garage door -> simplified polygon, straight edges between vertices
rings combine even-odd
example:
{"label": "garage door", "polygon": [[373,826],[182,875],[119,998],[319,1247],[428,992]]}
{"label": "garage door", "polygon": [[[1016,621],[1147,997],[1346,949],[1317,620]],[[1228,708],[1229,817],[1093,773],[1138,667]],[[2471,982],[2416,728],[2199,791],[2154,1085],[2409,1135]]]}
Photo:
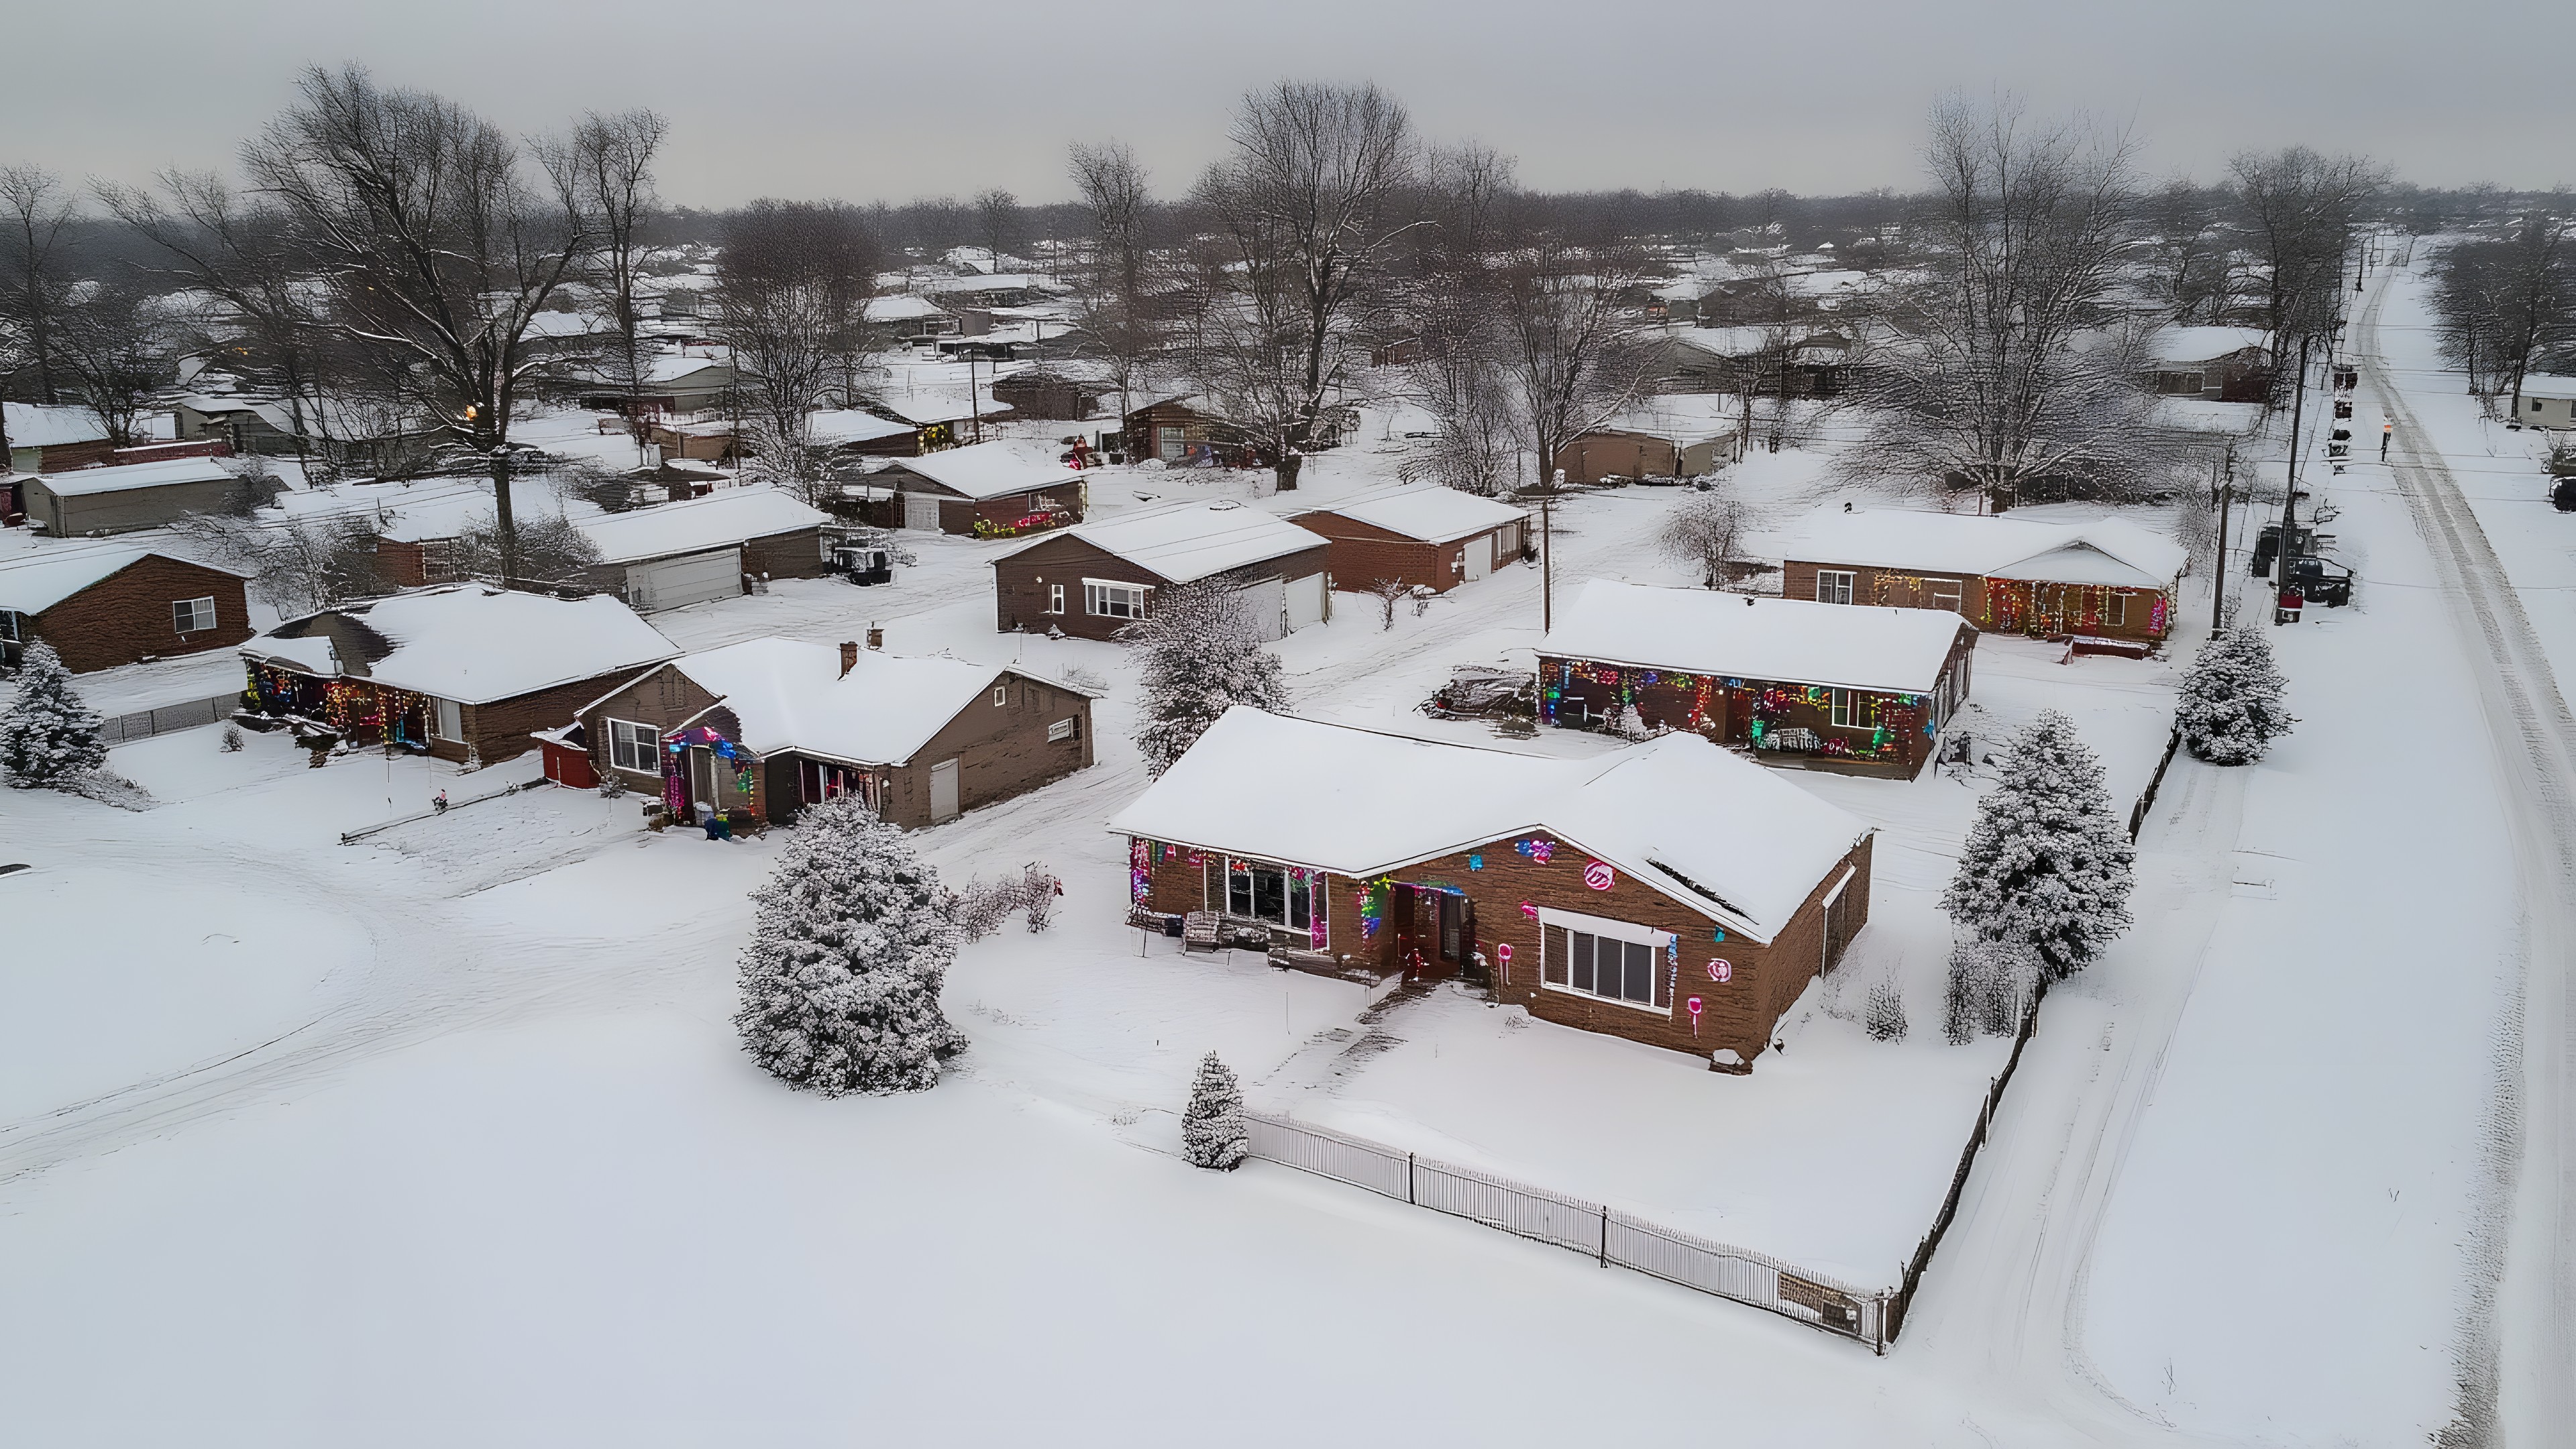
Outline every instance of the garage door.
{"label": "garage door", "polygon": [[1261,639],[1266,642],[1278,641],[1287,631],[1288,602],[1286,581],[1276,576],[1248,584],[1237,591],[1236,600],[1254,625]]}
{"label": "garage door", "polygon": [[1325,616],[1327,593],[1327,574],[1320,572],[1286,583],[1286,600],[1289,628],[1293,630],[1322,622]]}
{"label": "garage door", "polygon": [[904,492],[904,527],[911,530],[936,531],[941,530],[941,507],[939,498],[934,495]]}
{"label": "garage door", "polygon": [[628,566],[626,573],[626,590],[630,608],[648,613],[742,594],[741,552],[738,546]]}

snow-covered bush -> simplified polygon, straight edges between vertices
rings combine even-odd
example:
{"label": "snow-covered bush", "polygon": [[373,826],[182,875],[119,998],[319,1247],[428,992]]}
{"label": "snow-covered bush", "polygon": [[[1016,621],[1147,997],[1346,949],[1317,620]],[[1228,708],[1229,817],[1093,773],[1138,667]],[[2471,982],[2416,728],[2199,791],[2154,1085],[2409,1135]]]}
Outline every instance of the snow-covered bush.
{"label": "snow-covered bush", "polygon": [[1040,862],[1031,862],[1025,868],[1020,887],[1020,906],[1024,913],[1027,926],[1032,933],[1044,932],[1052,924],[1052,914],[1057,898],[1062,894],[1061,881]]}
{"label": "snow-covered bush", "polygon": [[1909,1032],[1909,1024],[1900,988],[1892,976],[1880,978],[1872,984],[1867,994],[1865,1023],[1869,1035],[1875,1040],[1883,1042],[1902,1041]]}
{"label": "snow-covered bush", "polygon": [[1651,732],[1642,719],[1640,713],[1633,702],[1622,706],[1612,720],[1611,729],[1624,739],[1641,741],[1650,737]]}
{"label": "snow-covered bush", "polygon": [[1211,1051],[1199,1062],[1183,1121],[1184,1156],[1193,1166],[1217,1170],[1233,1170],[1249,1153],[1249,1137],[1239,1085],[1232,1071]]}
{"label": "snow-covered bush", "polygon": [[941,1060],[964,1048],[965,1038],[940,1010],[939,992],[960,944],[947,893],[898,828],[879,820],[856,794],[844,794],[805,812],[768,881],[754,891],[756,934],[739,962],[741,1005],[733,1018],[746,1048],[762,1067],[793,1086],[830,1095],[921,1090],[937,1084]]}
{"label": "snow-covered bush", "polygon": [[1263,644],[1253,620],[1228,586],[1204,579],[1161,590],[1154,594],[1151,617],[1121,630],[1121,638],[1139,648],[1143,703],[1138,741],[1150,775],[1158,776],[1228,709],[1242,703],[1271,711],[1286,708],[1287,694],[1278,657]]}
{"label": "snow-covered bush", "polygon": [[622,776],[613,770],[600,772],[597,788],[597,792],[601,797],[613,800],[621,798],[630,792]]}
{"label": "snow-covered bush", "polygon": [[13,787],[72,790],[104,766],[108,752],[98,736],[103,718],[82,700],[67,669],[51,646],[38,641],[27,646],[17,680],[17,693],[0,717],[0,781]]}
{"label": "snow-covered bush", "polygon": [[1410,595],[1410,587],[1399,580],[1379,579],[1371,583],[1364,591],[1379,602],[1381,617],[1381,632],[1391,631],[1396,621],[1398,604]]}
{"label": "snow-covered bush", "polygon": [[2061,979],[2083,968],[2132,923],[2126,902],[2133,885],[2134,849],[2112,807],[2099,762],[2076,735],[2071,719],[2056,711],[2046,711],[2011,741],[1998,784],[1983,797],[1943,904],[1955,923],[1979,940],[2023,944],[2034,952],[2050,978]]}
{"label": "snow-covered bush", "polygon": [[227,722],[223,728],[219,737],[219,751],[223,753],[236,753],[245,749],[246,741],[244,734],[238,724]]}
{"label": "snow-covered bush", "polygon": [[1944,1035],[1952,1045],[1965,1044],[1979,1034],[2008,1035],[2016,1030],[2036,991],[2040,969],[2032,949],[2019,943],[1962,939],[1952,946],[1944,997]]}
{"label": "snow-covered bush", "polygon": [[2197,759],[2223,765],[2249,764],[2262,758],[2272,740],[2288,733],[2295,721],[2282,705],[2286,682],[2276,666],[2265,634],[2260,628],[2230,628],[2202,644],[2180,689],[2175,718],[2185,748]]}
{"label": "snow-covered bush", "polygon": [[1020,902],[1021,883],[1014,880],[986,881],[978,879],[971,881],[954,896],[952,918],[964,942],[971,942],[994,934]]}

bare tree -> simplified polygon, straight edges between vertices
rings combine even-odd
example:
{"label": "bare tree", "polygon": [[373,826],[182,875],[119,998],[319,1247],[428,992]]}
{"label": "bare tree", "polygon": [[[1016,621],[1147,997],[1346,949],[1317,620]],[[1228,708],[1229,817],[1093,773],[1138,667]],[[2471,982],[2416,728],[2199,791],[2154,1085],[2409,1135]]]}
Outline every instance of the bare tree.
{"label": "bare tree", "polygon": [[68,384],[65,390],[96,418],[115,447],[128,447],[141,440],[140,422],[172,371],[174,333],[161,300],[128,282],[87,286],[74,304],[56,315],[53,330],[59,370]]}
{"label": "bare tree", "polygon": [[2219,322],[2233,299],[2234,273],[2228,239],[2218,226],[2217,197],[2193,181],[2177,177],[2166,182],[2143,206],[2151,261],[2149,274],[2155,297],[2167,318],[2178,323]]}
{"label": "bare tree", "polygon": [[1383,282],[1399,241],[1412,222],[1407,209],[1418,167],[1414,134],[1405,109],[1376,88],[1283,82],[1243,98],[1231,128],[1229,158],[1212,167],[1195,189],[1229,262],[1208,318],[1210,382],[1230,419],[1249,432],[1274,466],[1281,491],[1295,489],[1305,453],[1317,441],[1319,423],[1388,298]]}
{"label": "bare tree", "polygon": [[495,486],[497,546],[503,577],[518,577],[509,438],[513,414],[540,363],[526,343],[530,322],[571,274],[592,241],[592,224],[562,176],[547,193],[533,187],[515,144],[499,129],[453,102],[423,92],[381,89],[363,68],[309,69],[298,84],[300,99],[243,150],[252,184],[284,209],[306,261],[331,286],[328,326],[385,359],[448,438],[483,462]]}
{"label": "bare tree", "polygon": [[540,151],[559,185],[577,197],[596,226],[597,243],[584,257],[580,276],[589,286],[588,311],[607,339],[600,361],[602,374],[624,395],[626,415],[640,445],[644,435],[642,398],[650,366],[643,334],[639,287],[649,249],[648,231],[661,209],[653,169],[669,130],[666,119],[654,111],[638,109],[614,114],[587,113],[564,141],[545,144]]}
{"label": "bare tree", "polygon": [[1651,387],[1653,354],[1641,344],[1636,321],[1621,299],[1638,278],[1640,258],[1634,245],[1612,238],[1581,246],[1550,230],[1524,239],[1500,269],[1498,297],[1506,345],[1505,363],[1522,440],[1532,449],[1538,470],[1551,469],[1561,447],[1632,407]]}
{"label": "bare tree", "polygon": [[[71,280],[60,270],[62,233],[75,214],[70,199],[55,176],[34,164],[0,168],[0,289],[0,317],[22,335],[23,356],[13,360],[12,371],[31,366],[36,373],[36,400],[49,404],[58,402],[54,329],[58,315],[66,305]],[[5,448],[5,432],[0,432],[0,448]]]}
{"label": "bare tree", "polygon": [[2294,355],[2299,339],[2324,337],[2336,317],[2346,261],[2366,203],[2385,186],[2389,175],[2384,166],[2356,156],[2326,157],[2302,145],[2271,153],[2240,153],[2229,162],[2238,204],[2261,268],[2260,305],[2276,360]]}
{"label": "bare tree", "polygon": [[845,205],[761,200],[732,216],[724,228],[714,293],[719,309],[721,334],[748,378],[760,416],[784,446],[802,454],[810,439],[810,413],[827,398],[834,375],[847,373],[852,358],[865,349],[865,310],[875,282],[876,242],[859,213]]}
{"label": "bare tree", "polygon": [[1488,495],[1500,491],[1519,451],[1517,421],[1505,363],[1510,347],[1499,317],[1501,231],[1516,190],[1512,161],[1482,147],[1433,151],[1428,168],[1429,226],[1422,232],[1405,304],[1415,358],[1408,366],[1408,394],[1434,420],[1433,436],[1399,463],[1400,476]]}
{"label": "bare tree", "polygon": [[1843,476],[1975,490],[1998,511],[2035,484],[2114,494],[2136,486],[2158,463],[2140,439],[2150,428],[2152,401],[2138,384],[2138,345],[2104,333],[2106,297],[2130,229],[2133,198],[2127,140],[2096,137],[2081,125],[2028,128],[2017,103],[2006,99],[1981,110],[1954,96],[1935,106],[1927,157],[1936,187],[1923,222],[1929,276],[1909,301],[1916,333],[1888,351],[1860,393],[1871,406],[1866,433],[1836,461]]}
{"label": "bare tree", "polygon": [[1721,493],[1697,496],[1668,515],[1659,532],[1658,545],[1665,554],[1698,570],[1707,589],[1726,588],[1745,576],[1748,567],[1743,558],[1744,539],[1754,526],[1753,516],[1741,499]]}
{"label": "bare tree", "polygon": [[1095,146],[1076,143],[1069,150],[1070,168],[1090,224],[1072,278],[1076,324],[1086,340],[1086,348],[1103,363],[1118,394],[1121,420],[1134,410],[1134,391],[1143,384],[1159,353],[1163,331],[1156,304],[1151,230],[1154,213],[1147,173],[1124,143]]}
{"label": "bare tree", "polygon": [[2507,396],[2507,417],[2520,414],[2523,383],[2536,358],[2576,344],[2576,224],[2571,224],[2564,194],[2545,198],[2514,220],[2500,239],[2459,241],[2446,248],[2435,261],[2433,300],[2445,355],[2464,367],[2473,393]]}
{"label": "bare tree", "polygon": [[1021,209],[1016,197],[1007,190],[992,188],[979,193],[972,201],[978,238],[984,242],[988,255],[988,272],[999,273],[1002,269],[1005,248],[1016,241],[1022,225]]}

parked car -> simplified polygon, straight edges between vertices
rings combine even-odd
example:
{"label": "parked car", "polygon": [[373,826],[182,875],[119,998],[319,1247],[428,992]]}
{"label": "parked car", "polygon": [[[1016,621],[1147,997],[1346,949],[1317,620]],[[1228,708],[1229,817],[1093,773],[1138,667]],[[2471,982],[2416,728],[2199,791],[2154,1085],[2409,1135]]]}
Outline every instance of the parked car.
{"label": "parked car", "polygon": [[2331,607],[2341,607],[2350,603],[2354,578],[2349,570],[2340,568],[2323,558],[2311,556],[2294,559],[2289,567],[2289,585],[2308,600]]}
{"label": "parked car", "polygon": [[2576,476],[2557,479],[2551,494],[2551,501],[2558,512],[2576,512]]}

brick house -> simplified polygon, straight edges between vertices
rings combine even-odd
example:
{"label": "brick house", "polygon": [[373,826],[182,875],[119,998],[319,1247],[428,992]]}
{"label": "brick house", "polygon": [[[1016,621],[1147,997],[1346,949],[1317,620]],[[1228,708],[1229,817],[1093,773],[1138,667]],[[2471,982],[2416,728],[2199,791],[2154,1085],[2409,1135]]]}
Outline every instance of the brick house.
{"label": "brick house", "polygon": [[1054,447],[1013,441],[995,441],[947,449],[899,460],[867,476],[868,485],[893,489],[899,502],[901,527],[975,537],[1007,537],[1080,523],[1083,515],[1082,475],[1061,462]]}
{"label": "brick house", "polygon": [[424,589],[332,609],[287,622],[241,646],[251,697],[261,715],[318,720],[355,742],[386,741],[475,767],[532,749],[534,732],[554,728],[609,687],[681,652],[625,605],[608,596],[571,599],[464,584]]}
{"label": "brick house", "polygon": [[1333,577],[1361,587],[1383,580],[1444,592],[1464,582],[1485,578],[1492,570],[1520,561],[1528,533],[1529,510],[1444,487],[1429,487],[1371,496],[1292,516],[1291,522],[1331,539],[1329,556]]}
{"label": "brick house", "polygon": [[1203,579],[1222,579],[1234,587],[1267,641],[1330,617],[1329,539],[1270,514],[1232,501],[1176,504],[1132,513],[1047,534],[995,559],[997,628],[1057,629],[1069,635],[1105,641],[1148,613],[1156,590]]}
{"label": "brick house", "polygon": [[2053,637],[2080,635],[2155,644],[2167,637],[2187,554],[2183,548],[2134,524],[2112,519],[2083,524],[1895,510],[1875,510],[1823,516],[1761,546],[1785,559],[1784,595],[1833,603],[1950,610],[1987,630]]}
{"label": "brick house", "polygon": [[1914,609],[1872,608],[1595,580],[1557,611],[1556,626],[1538,645],[1541,720],[1576,728],[1609,728],[1633,705],[1643,726],[1695,732],[1716,743],[1745,746],[1761,761],[1775,765],[1911,778],[1932,758],[1939,733],[1968,695],[1977,629],[1954,615]]}
{"label": "brick house", "polygon": [[100,466],[110,462],[117,447],[102,422],[86,407],[8,402],[0,402],[0,421],[5,421],[8,455],[0,460],[0,472],[50,473]]}
{"label": "brick house", "polygon": [[[1718,1070],[1747,1071],[1807,983],[1836,964],[1869,917],[1873,832],[1857,819],[1701,738],[1674,735],[1578,760],[1394,736],[1237,708],[1221,719],[1108,827],[1128,839],[1131,921],[1151,929],[1169,917],[1207,910],[1271,939],[1276,960],[1319,970],[1464,978],[1541,1019],[1703,1056]],[[1281,770],[1294,770],[1296,790],[1279,788]]]}
{"label": "brick house", "polygon": [[777,823],[790,823],[804,807],[856,790],[884,817],[907,828],[939,823],[969,809],[1011,798],[1094,763],[1090,691],[1014,668],[979,665],[945,657],[909,657],[772,638],[748,641],[665,662],[579,706],[571,741],[588,749],[595,772],[659,796],[684,820],[701,804]]}
{"label": "brick house", "polygon": [[41,640],[51,646],[71,671],[84,672],[235,645],[250,637],[244,574],[147,550],[87,545],[42,550],[0,567],[0,663],[15,668],[28,644]]}
{"label": "brick house", "polygon": [[1132,463],[1155,458],[1167,464],[1183,464],[1206,458],[1225,466],[1253,466],[1256,460],[1243,432],[1217,413],[1211,400],[1194,394],[1153,399],[1134,408],[1122,417],[1120,437],[1125,458]]}

